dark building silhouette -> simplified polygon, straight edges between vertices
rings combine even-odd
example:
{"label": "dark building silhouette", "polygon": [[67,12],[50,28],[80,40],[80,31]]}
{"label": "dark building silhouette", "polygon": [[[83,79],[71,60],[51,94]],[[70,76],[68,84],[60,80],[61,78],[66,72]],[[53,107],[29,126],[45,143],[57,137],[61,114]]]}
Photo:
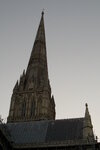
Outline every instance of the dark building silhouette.
{"label": "dark building silhouette", "polygon": [[55,118],[55,107],[54,98],[51,94],[51,89],[48,76],[48,70],[47,61],[46,48],[45,31],[44,24],[44,20],[43,16],[44,14],[42,11],[42,15],[37,33],[30,58],[26,72],[24,71],[20,78],[20,81],[16,83],[15,87],[14,87],[12,96],[11,100],[11,104],[9,113],[8,122],[18,122],[38,120],[54,120]]}
{"label": "dark building silhouette", "polygon": [[54,98],[51,92],[51,88],[48,73],[47,59],[46,50],[45,27],[44,29],[44,11],[42,14],[39,26],[31,54],[28,65],[27,70],[22,72],[24,73],[21,76],[19,81],[17,81],[13,90],[13,91],[9,113],[6,124],[0,123],[0,150],[19,150],[26,149],[24,150],[39,149],[44,149],[49,150],[47,149],[72,150],[95,150],[100,149],[99,143],[97,141],[94,136],[92,123],[91,122],[91,117],[88,109],[88,105],[86,104],[85,116],[82,118],[63,119],[59,120],[55,120],[55,103]]}

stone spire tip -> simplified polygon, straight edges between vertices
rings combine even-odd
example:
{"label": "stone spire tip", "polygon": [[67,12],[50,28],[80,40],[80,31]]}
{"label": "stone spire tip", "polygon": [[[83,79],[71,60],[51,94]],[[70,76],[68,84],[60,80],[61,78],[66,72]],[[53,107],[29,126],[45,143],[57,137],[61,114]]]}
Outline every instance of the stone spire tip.
{"label": "stone spire tip", "polygon": [[86,103],[85,105],[87,109],[88,105],[88,104]]}
{"label": "stone spire tip", "polygon": [[44,10],[43,8],[41,15],[44,16]]}

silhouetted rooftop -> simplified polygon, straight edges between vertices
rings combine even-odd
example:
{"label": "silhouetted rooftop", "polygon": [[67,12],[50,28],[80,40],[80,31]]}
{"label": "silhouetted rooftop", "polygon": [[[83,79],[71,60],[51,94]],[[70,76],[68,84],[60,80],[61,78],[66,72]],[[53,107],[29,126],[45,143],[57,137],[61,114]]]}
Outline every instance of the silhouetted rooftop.
{"label": "silhouetted rooftop", "polygon": [[75,140],[82,139],[83,137],[82,128],[83,130],[83,122],[84,118],[74,118],[76,119],[72,119],[56,120],[39,121],[27,122],[11,123],[7,123],[5,126],[6,130],[9,134],[11,137],[12,141],[16,144],[22,144],[26,143],[28,144],[43,143],[54,142],[58,142],[70,140]]}

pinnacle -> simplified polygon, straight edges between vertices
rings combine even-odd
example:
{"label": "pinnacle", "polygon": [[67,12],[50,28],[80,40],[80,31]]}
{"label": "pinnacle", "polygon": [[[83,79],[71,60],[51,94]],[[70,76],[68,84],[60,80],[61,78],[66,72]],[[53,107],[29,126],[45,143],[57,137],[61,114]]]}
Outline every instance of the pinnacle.
{"label": "pinnacle", "polygon": [[87,102],[85,105],[86,106],[85,115],[86,119],[88,117],[90,117],[88,106]]}
{"label": "pinnacle", "polygon": [[88,104],[87,103],[85,104],[86,108],[88,108]]}
{"label": "pinnacle", "polygon": [[44,8],[41,14],[43,17],[44,15]]}

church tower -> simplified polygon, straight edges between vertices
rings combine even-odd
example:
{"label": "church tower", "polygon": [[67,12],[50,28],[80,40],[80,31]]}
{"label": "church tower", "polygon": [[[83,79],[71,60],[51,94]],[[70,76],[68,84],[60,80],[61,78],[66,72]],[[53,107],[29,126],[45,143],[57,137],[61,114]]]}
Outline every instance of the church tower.
{"label": "church tower", "polygon": [[54,120],[55,118],[55,105],[54,98],[51,94],[51,89],[48,74],[47,58],[46,49],[45,29],[44,24],[44,12],[42,12],[41,18],[37,33],[33,47],[28,65],[27,70],[25,71],[23,71],[23,73],[21,76],[19,81],[17,81],[13,90],[10,107],[9,114],[7,121],[10,122],[20,122],[24,121],[43,120]]}

